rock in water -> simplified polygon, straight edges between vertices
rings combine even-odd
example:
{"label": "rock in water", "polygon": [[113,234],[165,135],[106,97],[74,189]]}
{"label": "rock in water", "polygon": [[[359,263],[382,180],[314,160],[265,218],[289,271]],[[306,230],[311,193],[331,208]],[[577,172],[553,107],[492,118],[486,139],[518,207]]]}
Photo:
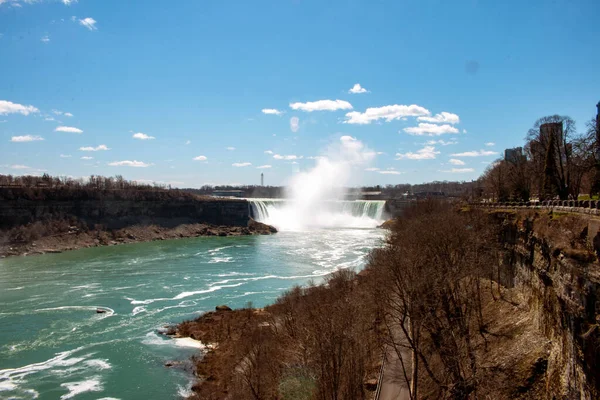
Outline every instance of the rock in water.
{"label": "rock in water", "polygon": [[216,311],[232,311],[232,310],[229,306],[225,305],[220,305],[215,307]]}
{"label": "rock in water", "polygon": [[99,308],[97,308],[96,311],[96,313],[101,314],[106,313],[107,311],[103,309]]}

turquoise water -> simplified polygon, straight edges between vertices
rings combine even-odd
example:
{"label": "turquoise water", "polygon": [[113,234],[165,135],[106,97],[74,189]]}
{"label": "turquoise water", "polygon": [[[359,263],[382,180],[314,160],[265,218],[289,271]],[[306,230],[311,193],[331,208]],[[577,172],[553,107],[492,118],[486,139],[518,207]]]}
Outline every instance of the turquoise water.
{"label": "turquoise water", "polygon": [[[321,281],[325,275],[339,268],[360,269],[369,250],[380,243],[384,232],[374,229],[339,229],[307,232],[282,232],[271,236],[196,238],[79,250],[67,253],[0,259],[0,399],[175,399],[185,395],[191,385],[191,374],[183,370],[163,367],[167,360],[185,360],[201,351],[198,342],[182,339],[167,339],[156,332],[165,325],[196,317],[220,304],[240,307],[250,302],[259,307],[272,302],[285,290],[296,284],[305,284],[310,280]],[[107,310],[104,314],[95,313],[97,308]]]}

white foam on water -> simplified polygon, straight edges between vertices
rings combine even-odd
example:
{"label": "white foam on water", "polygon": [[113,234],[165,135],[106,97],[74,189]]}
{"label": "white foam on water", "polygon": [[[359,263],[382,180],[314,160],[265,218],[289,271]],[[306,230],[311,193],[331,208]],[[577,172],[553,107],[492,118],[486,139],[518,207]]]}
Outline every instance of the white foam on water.
{"label": "white foam on water", "polygon": [[10,291],[21,290],[25,288],[23,286],[19,286],[21,287],[9,288],[3,290]]}
{"label": "white foam on water", "polygon": [[197,294],[201,294],[208,293],[220,290],[224,288],[235,287],[240,286],[244,284],[244,282],[239,282],[241,283],[231,285],[213,286],[208,289],[201,290],[188,292],[183,292],[174,297],[173,300],[183,299],[184,298],[192,296]]}
{"label": "white foam on water", "polygon": [[102,318],[111,316],[115,314],[114,310],[108,307],[100,306],[59,306],[61,307],[56,307],[37,309],[33,311],[36,312],[60,311],[65,310],[83,310],[90,311],[103,310],[107,312],[100,314]]}
{"label": "white foam on water", "polygon": [[180,397],[185,398],[187,398],[193,395],[193,391],[191,389],[191,384],[190,387],[185,387],[181,385],[177,385],[177,389],[178,389],[177,393]]}
{"label": "white foam on water", "polygon": [[165,339],[158,335],[154,332],[148,332],[142,341],[142,343],[148,345],[163,346],[167,346],[189,348],[205,349],[207,346],[200,341],[189,338],[179,338]]}
{"label": "white foam on water", "polygon": [[146,312],[147,311],[145,307],[143,306],[136,306],[132,311],[132,315],[134,315],[134,316],[142,312]]}
{"label": "white foam on water", "polygon": [[60,386],[66,388],[70,392],[63,395],[59,399],[69,399],[74,397],[82,393],[91,392],[99,392],[103,390],[100,378],[101,377],[95,376],[83,381],[62,383]]}
{"label": "white foam on water", "polygon": [[233,259],[233,257],[213,257],[212,259],[208,261],[209,264],[220,263],[230,263],[234,262]]}
{"label": "white foam on water", "polygon": [[101,370],[105,370],[113,368],[112,367],[112,366],[108,361],[107,359],[94,359],[86,361],[85,360],[85,364],[90,367],[93,368]]}
{"label": "white foam on water", "polygon": [[230,272],[226,273],[223,273],[215,275],[215,276],[220,277],[241,276],[249,276],[256,275],[253,273],[235,272]]}

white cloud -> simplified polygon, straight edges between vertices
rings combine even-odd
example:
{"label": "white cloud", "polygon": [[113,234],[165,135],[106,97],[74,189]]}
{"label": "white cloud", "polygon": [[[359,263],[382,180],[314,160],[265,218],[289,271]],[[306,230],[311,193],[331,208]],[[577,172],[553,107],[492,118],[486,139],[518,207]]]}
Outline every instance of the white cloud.
{"label": "white cloud", "polygon": [[369,167],[371,168],[366,168],[365,171],[373,172],[374,171],[378,171],[381,169],[374,167]]}
{"label": "white cloud", "polygon": [[299,110],[307,112],[320,111],[331,111],[351,109],[353,108],[349,102],[342,100],[337,99],[335,100],[320,100],[312,102],[300,103],[302,102],[290,103],[289,107],[295,110]]}
{"label": "white cloud", "polygon": [[378,171],[379,174],[383,174],[398,175],[402,174],[402,172],[391,170],[387,170],[383,171]]}
{"label": "white cloud", "polygon": [[412,116],[414,117],[431,115],[427,109],[417,105],[389,105],[387,106],[367,108],[365,112],[363,113],[355,111],[346,114],[347,119],[343,122],[350,124],[369,124],[380,119],[383,119],[387,122]]}
{"label": "white cloud", "polygon": [[5,115],[9,114],[18,113],[26,116],[32,113],[37,113],[40,111],[36,107],[29,105],[23,105],[4,100],[0,100],[0,115]]}
{"label": "white cloud", "polygon": [[273,157],[274,159],[281,160],[295,160],[304,158],[302,156],[290,155],[284,155],[274,154]]}
{"label": "white cloud", "polygon": [[273,167],[270,165],[264,165],[256,167],[258,169],[268,169]]}
{"label": "white cloud", "polygon": [[73,114],[68,112],[66,112],[65,111],[64,116],[69,117],[73,117]]}
{"label": "white cloud", "polygon": [[87,156],[82,156],[81,159],[84,160],[91,160],[95,157]]}
{"label": "white cloud", "polygon": [[19,164],[15,165],[11,165],[10,168],[13,169],[30,169],[31,167],[23,165],[18,165]]}
{"label": "white cloud", "polygon": [[438,144],[444,146],[457,144],[459,142],[454,139],[452,139],[448,141],[440,140],[430,140],[426,142],[425,141],[425,145],[434,145]]}
{"label": "white cloud", "polygon": [[60,126],[54,129],[55,132],[61,132],[76,133],[80,134],[84,132],[80,129],[75,127],[61,126]]}
{"label": "white cloud", "polygon": [[241,163],[233,163],[232,166],[235,167],[245,167],[253,165],[249,162],[243,162]]}
{"label": "white cloud", "polygon": [[140,132],[139,133],[135,133],[134,135],[131,136],[135,139],[144,140],[151,140],[156,138]]}
{"label": "white cloud", "polygon": [[297,117],[294,117],[290,118],[290,128],[292,132],[296,133],[299,129],[299,118]]}
{"label": "white cloud", "polygon": [[40,39],[42,42],[46,43],[50,42],[50,39],[48,35],[44,36]]}
{"label": "white cloud", "polygon": [[465,134],[467,133],[467,130],[465,129],[464,128],[462,132]]}
{"label": "white cloud", "polygon": [[228,147],[225,149],[229,151],[234,151],[235,149],[235,147],[230,147],[232,146]]}
{"label": "white cloud", "polygon": [[153,165],[139,161],[133,160],[134,161],[125,160],[123,161],[117,161],[109,163],[107,164],[110,166],[117,166],[138,167],[147,167],[151,165]]}
{"label": "white cloud", "polygon": [[55,121],[55,118],[48,116],[50,117],[45,117],[45,119],[43,120],[48,121]]}
{"label": "white cloud", "polygon": [[442,170],[439,172],[456,173],[463,173],[474,172],[474,169],[472,168],[453,168],[450,170]]}
{"label": "white cloud", "polygon": [[347,92],[353,94],[358,94],[370,92],[361,86],[359,83],[357,83]]}
{"label": "white cloud", "polygon": [[76,3],[79,1],[77,0],[62,0],[63,4],[67,5],[68,6],[74,3]]}
{"label": "white cloud", "polygon": [[90,30],[97,30],[97,29],[96,25],[97,21],[90,17],[86,17],[88,18],[80,19],[79,20],[79,24],[85,27]]}
{"label": "white cloud", "polygon": [[111,149],[106,146],[107,145],[102,144],[95,147],[88,146],[86,147],[80,147],[79,150],[82,151],[106,151]]}
{"label": "white cloud", "polygon": [[73,156],[69,155],[60,154],[60,158],[70,158]]}
{"label": "white cloud", "polygon": [[436,123],[443,123],[456,124],[460,122],[459,116],[455,114],[447,112],[442,112],[432,117],[426,116],[418,117],[419,122],[420,121]]}
{"label": "white cloud", "polygon": [[465,162],[461,160],[457,159],[451,159],[449,160],[450,164],[454,165],[458,165],[462,166],[465,165]]}
{"label": "white cloud", "polygon": [[280,115],[284,112],[276,109],[268,109],[266,108],[261,110],[262,112],[263,113],[269,115]]}
{"label": "white cloud", "polygon": [[44,140],[41,136],[25,135],[23,136],[14,136],[11,138],[11,142],[27,142],[38,141],[42,141]]}
{"label": "white cloud", "polygon": [[267,150],[263,152],[265,153],[263,154],[273,154],[273,151],[269,150]]}
{"label": "white cloud", "polygon": [[484,144],[486,145],[484,146],[491,147],[495,146],[495,143],[493,142],[489,142]]}
{"label": "white cloud", "polygon": [[194,157],[193,160],[198,161],[206,161],[207,159],[207,157],[203,155],[199,155],[201,156]]}
{"label": "white cloud", "polygon": [[188,139],[185,143],[185,145],[187,145],[191,144],[191,141],[189,140]]}
{"label": "white cloud", "polygon": [[478,151],[470,151],[461,153],[457,153],[451,154],[452,156],[459,157],[469,157],[488,156],[500,154],[498,152],[486,150],[480,150]]}
{"label": "white cloud", "polygon": [[434,148],[436,147],[430,146],[425,146],[419,150],[415,153],[411,152],[403,153],[396,153],[397,159],[407,159],[418,160],[431,159],[435,159],[437,154],[441,153]]}
{"label": "white cloud", "polygon": [[414,135],[420,136],[424,135],[431,136],[436,136],[444,134],[450,134],[459,133],[458,129],[447,124],[441,125],[432,124],[428,123],[419,123],[417,127],[412,127],[404,128],[404,131],[409,134]]}

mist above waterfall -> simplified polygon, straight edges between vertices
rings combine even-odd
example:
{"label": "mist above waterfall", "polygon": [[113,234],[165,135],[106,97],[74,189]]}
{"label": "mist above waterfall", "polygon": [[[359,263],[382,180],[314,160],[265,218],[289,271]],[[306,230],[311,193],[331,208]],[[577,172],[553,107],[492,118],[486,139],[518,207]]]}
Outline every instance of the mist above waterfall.
{"label": "mist above waterfall", "polygon": [[328,147],[323,156],[317,158],[315,167],[307,171],[298,173],[291,178],[289,184],[286,188],[286,201],[253,206],[262,208],[259,212],[261,221],[270,224],[283,231],[301,231],[314,229],[340,227],[347,228],[372,228],[381,223],[381,214],[383,210],[383,202],[353,202],[344,201],[346,188],[350,185],[360,166],[360,170],[375,157],[375,153],[358,140],[349,136],[342,136],[339,140]]}

